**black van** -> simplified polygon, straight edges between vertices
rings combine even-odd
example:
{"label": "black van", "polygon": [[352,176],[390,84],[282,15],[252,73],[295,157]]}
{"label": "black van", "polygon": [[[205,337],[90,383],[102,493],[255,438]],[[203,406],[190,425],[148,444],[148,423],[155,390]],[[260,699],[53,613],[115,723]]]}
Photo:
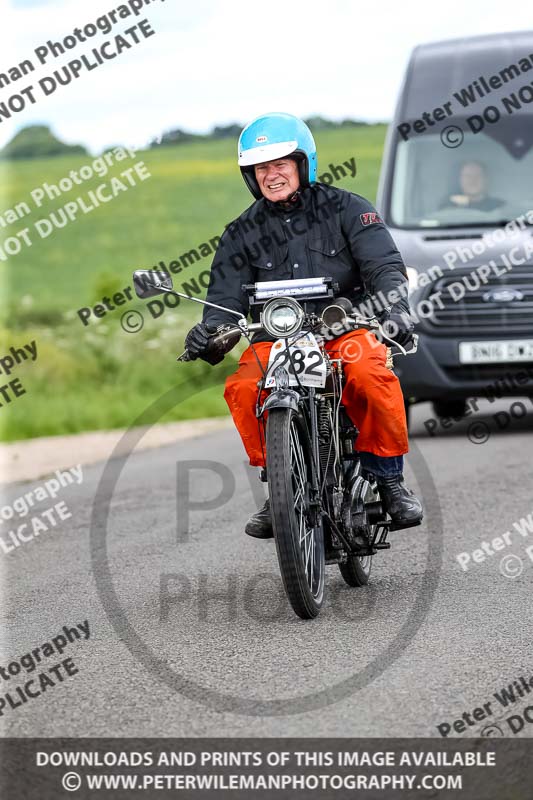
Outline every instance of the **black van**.
{"label": "black van", "polygon": [[431,400],[438,416],[460,416],[467,397],[533,395],[533,32],[519,32],[460,39],[422,45],[413,50],[386,143],[376,202],[409,269],[410,299],[419,336],[419,353],[397,365],[406,402]]}

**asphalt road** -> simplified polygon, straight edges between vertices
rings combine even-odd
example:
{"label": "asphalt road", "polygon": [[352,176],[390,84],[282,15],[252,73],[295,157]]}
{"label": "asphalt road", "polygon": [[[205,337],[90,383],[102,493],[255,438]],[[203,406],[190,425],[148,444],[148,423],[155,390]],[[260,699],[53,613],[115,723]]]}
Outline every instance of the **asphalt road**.
{"label": "asphalt road", "polygon": [[[2,694],[69,656],[79,672],[47,685],[43,693],[15,708],[3,707],[3,735],[78,736],[436,736],[438,727],[490,702],[485,719],[468,717],[455,735],[476,735],[494,721],[510,736],[506,718],[528,706],[527,693],[506,709],[493,695],[517,678],[533,676],[531,601],[533,562],[525,551],[533,536],[522,536],[512,525],[533,511],[533,411],[500,431],[494,413],[508,410],[511,401],[500,401],[433,437],[423,423],[432,415],[428,403],[414,410],[407,474],[409,484],[422,495],[427,514],[423,527],[391,535],[393,547],[375,557],[370,585],[362,589],[346,588],[336,567],[328,567],[328,599],[319,619],[307,623],[295,617],[283,596],[273,543],[250,540],[242,531],[262,485],[245,463],[237,433],[231,430],[132,455],[127,461],[84,468],[82,484],[64,487],[54,502],[44,499],[36,506],[41,512],[62,499],[73,516],[8,553],[0,553],[4,575],[3,629],[0,664],[4,667],[58,635],[63,627],[89,621],[90,636],[67,644],[62,655],[45,656],[34,673],[0,680]],[[99,500],[113,488],[106,536],[100,518],[90,533],[94,496],[104,474]],[[183,534],[186,491],[183,475],[191,460],[218,462],[194,469],[189,517],[188,534]],[[481,445],[469,440],[466,431],[473,420],[486,424],[490,439]],[[484,539],[493,554],[479,552],[463,571],[456,556],[479,549]],[[44,483],[10,485],[4,504]],[[509,543],[497,553],[489,543],[509,530]],[[224,484],[223,505],[212,502]],[[532,735],[533,726],[528,722],[518,735]],[[3,521],[0,530],[5,539],[11,524]],[[501,570],[516,571],[523,570],[517,577],[506,577]],[[183,476],[177,481],[178,461]]]}

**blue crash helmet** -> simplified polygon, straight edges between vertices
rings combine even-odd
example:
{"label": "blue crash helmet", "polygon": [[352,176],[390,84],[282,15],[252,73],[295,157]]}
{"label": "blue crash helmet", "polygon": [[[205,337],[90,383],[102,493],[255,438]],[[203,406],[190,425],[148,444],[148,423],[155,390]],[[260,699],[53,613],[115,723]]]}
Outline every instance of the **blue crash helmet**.
{"label": "blue crash helmet", "polygon": [[242,130],[238,144],[238,163],[245,182],[256,199],[262,198],[262,194],[256,179],[254,169],[255,164],[293,155],[297,158],[301,188],[305,188],[316,181],[317,165],[316,145],[310,130],[302,120],[290,114],[278,112],[274,112],[256,118]]}

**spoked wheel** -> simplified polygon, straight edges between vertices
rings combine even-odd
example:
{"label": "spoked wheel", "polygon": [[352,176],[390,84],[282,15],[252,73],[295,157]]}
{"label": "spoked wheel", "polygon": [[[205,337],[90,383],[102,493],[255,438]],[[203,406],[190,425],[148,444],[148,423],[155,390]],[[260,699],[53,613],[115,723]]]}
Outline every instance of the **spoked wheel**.
{"label": "spoked wheel", "polygon": [[372,560],[372,556],[365,556],[361,557],[355,556],[348,556],[347,562],[339,563],[339,569],[344,580],[350,587],[360,587],[368,584],[371,570]]}
{"label": "spoked wheel", "polygon": [[294,611],[300,618],[307,619],[316,617],[322,605],[324,594],[325,560],[323,526],[320,520],[313,526],[309,506],[312,457],[309,439],[301,416],[290,408],[274,408],[269,411],[266,434],[267,470],[273,526],[279,564],[285,590]]}

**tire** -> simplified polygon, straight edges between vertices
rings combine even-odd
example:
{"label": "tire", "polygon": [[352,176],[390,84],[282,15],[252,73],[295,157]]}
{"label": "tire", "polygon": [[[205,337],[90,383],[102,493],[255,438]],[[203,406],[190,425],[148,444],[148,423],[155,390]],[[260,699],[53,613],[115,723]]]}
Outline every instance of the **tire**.
{"label": "tire", "polygon": [[359,587],[367,585],[369,580],[371,568],[372,556],[361,557],[353,556],[349,556],[347,561],[343,563],[339,563],[339,569],[344,580],[350,587]]}
{"label": "tire", "polygon": [[467,409],[467,404],[465,399],[461,398],[455,398],[453,399],[441,399],[433,401],[433,409],[437,417],[463,417]]}
{"label": "tire", "polygon": [[[267,469],[271,513],[279,566],[286,594],[295,613],[302,619],[310,619],[317,616],[323,603],[325,575],[325,557],[323,524],[311,529],[305,510],[309,496],[309,478],[312,461],[310,443],[301,416],[290,408],[274,408],[269,410],[266,433]],[[301,529],[305,532],[301,543]]]}

